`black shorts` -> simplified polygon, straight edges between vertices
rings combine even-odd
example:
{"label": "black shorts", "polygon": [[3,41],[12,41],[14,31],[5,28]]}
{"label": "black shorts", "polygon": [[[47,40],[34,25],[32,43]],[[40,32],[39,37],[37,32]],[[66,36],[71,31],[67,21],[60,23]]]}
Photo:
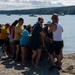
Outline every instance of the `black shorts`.
{"label": "black shorts", "polygon": [[30,46],[30,47],[32,50],[36,50],[42,48],[43,47],[43,43],[40,41],[38,42],[32,42]]}
{"label": "black shorts", "polygon": [[20,41],[15,40],[15,45],[20,45]]}
{"label": "black shorts", "polygon": [[5,43],[4,40],[0,39],[0,44],[1,46]]}
{"label": "black shorts", "polygon": [[19,47],[27,47],[29,46],[22,45]]}
{"label": "black shorts", "polygon": [[50,50],[47,51],[51,54],[56,53],[54,54],[59,55],[62,48],[64,46],[63,41],[53,41],[50,46]]}
{"label": "black shorts", "polygon": [[2,39],[0,39],[0,43],[1,47],[3,44],[8,45],[9,41],[6,41]]}

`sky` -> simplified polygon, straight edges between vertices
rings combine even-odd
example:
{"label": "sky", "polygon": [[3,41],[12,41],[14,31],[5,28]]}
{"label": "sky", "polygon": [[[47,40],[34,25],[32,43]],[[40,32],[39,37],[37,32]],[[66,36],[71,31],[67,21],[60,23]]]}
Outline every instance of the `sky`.
{"label": "sky", "polygon": [[0,0],[0,10],[13,10],[26,9],[31,9],[42,8],[51,7],[55,7],[68,6],[72,6],[73,5],[74,6],[75,4],[75,0]]}

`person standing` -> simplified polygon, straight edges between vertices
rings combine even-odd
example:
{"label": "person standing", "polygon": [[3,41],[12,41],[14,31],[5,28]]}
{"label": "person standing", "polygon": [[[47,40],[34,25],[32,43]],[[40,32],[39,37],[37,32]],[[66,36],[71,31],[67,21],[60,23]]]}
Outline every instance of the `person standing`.
{"label": "person standing", "polygon": [[[32,63],[35,67],[36,69],[38,66],[38,65],[41,55],[42,46],[42,42],[41,37],[44,37],[44,32],[43,34],[42,28],[43,18],[42,17],[38,17],[38,22],[34,24],[32,34],[31,40],[31,44],[30,45],[32,49],[32,54],[33,52],[32,57],[32,62],[31,60]],[[35,60],[35,64],[34,61],[34,59]],[[35,59],[35,58],[36,58],[37,59]]]}
{"label": "person standing", "polygon": [[20,41],[22,33],[24,29],[23,22],[24,24],[24,22],[23,18],[19,18],[18,23],[15,27],[15,33],[14,37],[16,49],[16,61],[18,61],[18,57],[20,49]]}
{"label": "person standing", "polygon": [[57,14],[53,14],[51,18],[52,20],[51,26],[50,26],[53,33],[53,41],[51,45],[51,49],[49,51],[49,56],[52,63],[52,65],[51,69],[55,67],[54,57],[53,54],[55,54],[57,59],[57,64],[59,64],[55,66],[60,70],[61,68],[62,70],[61,66],[62,52],[63,44],[63,40],[62,36],[63,28],[61,25],[60,23],[59,25],[59,21],[58,16]]}
{"label": "person standing", "polygon": [[11,25],[9,28],[9,37],[8,35],[9,39],[10,49],[10,53],[13,57],[14,59],[15,57],[15,50],[14,45],[14,41],[15,29],[16,24],[17,26],[18,20],[15,20]]}
{"label": "person standing", "polygon": [[22,36],[20,40],[21,51],[22,55],[21,53],[22,61],[22,65],[26,65],[26,60],[28,53],[27,54],[28,50],[30,41],[31,36],[30,32],[31,34],[31,29],[32,29],[31,25],[30,25],[26,26],[26,27],[22,33]]}

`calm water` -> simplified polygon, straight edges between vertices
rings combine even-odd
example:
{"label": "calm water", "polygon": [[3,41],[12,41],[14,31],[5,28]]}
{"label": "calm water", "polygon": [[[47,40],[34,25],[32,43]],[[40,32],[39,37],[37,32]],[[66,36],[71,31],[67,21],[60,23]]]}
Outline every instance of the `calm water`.
{"label": "calm water", "polygon": [[[75,53],[75,15],[67,15],[63,16],[59,16],[60,22],[62,25],[64,29],[63,35],[64,43],[64,47],[63,52],[66,53]],[[51,15],[36,15],[38,16],[36,17],[29,17],[29,15],[13,15],[9,16],[5,15],[0,15],[0,23],[3,24],[7,23],[11,23],[15,20],[21,17],[24,18],[24,24],[26,25],[30,24],[33,25],[37,20],[37,18],[38,17],[41,16],[44,18],[44,23],[45,23],[50,20],[51,21],[50,17],[51,19]]]}

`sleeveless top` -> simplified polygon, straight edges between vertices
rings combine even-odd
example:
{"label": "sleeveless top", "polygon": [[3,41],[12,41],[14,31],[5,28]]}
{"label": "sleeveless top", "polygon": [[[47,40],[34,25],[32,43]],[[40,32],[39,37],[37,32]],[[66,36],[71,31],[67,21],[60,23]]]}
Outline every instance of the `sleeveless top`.
{"label": "sleeveless top", "polygon": [[54,33],[53,31],[53,40],[56,41],[62,41],[63,40],[62,37],[62,31],[63,29],[61,25],[57,23],[54,23],[57,25],[57,29]]}

